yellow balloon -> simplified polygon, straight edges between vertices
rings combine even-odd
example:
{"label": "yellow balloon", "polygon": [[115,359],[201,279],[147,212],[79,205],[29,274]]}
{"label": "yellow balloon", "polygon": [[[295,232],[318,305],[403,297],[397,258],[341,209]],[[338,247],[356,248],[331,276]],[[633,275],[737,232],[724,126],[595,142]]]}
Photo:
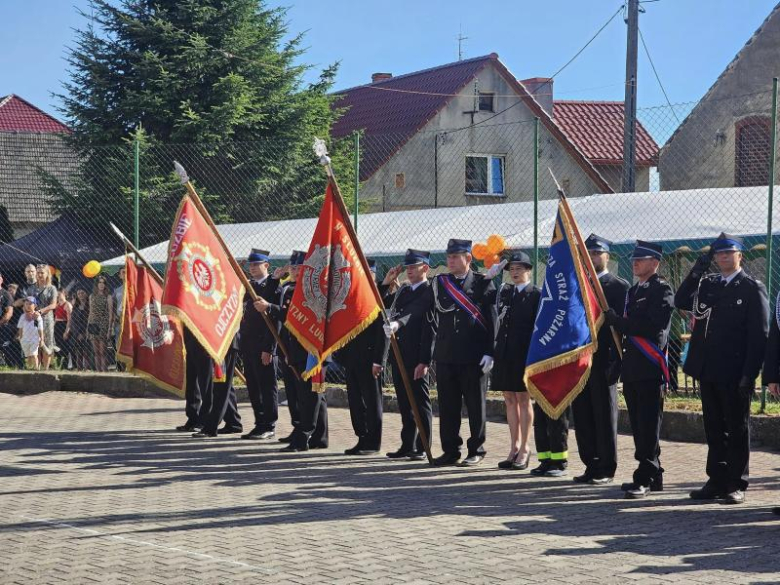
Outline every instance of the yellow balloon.
{"label": "yellow balloon", "polygon": [[100,263],[96,260],[92,260],[85,264],[82,270],[83,275],[88,278],[93,278],[99,274],[102,268]]}

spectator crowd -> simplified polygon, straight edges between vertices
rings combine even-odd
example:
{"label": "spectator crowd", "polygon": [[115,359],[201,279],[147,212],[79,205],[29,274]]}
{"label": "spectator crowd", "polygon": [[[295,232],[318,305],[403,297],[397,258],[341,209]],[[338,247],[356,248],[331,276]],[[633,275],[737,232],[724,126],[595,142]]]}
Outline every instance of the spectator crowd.
{"label": "spectator crowd", "polygon": [[124,268],[112,279],[102,273],[90,281],[74,281],[65,287],[55,280],[50,266],[43,264],[36,265],[30,264],[24,269],[24,282],[4,282],[4,275],[0,273],[0,358],[4,366],[10,368],[108,371],[109,367],[122,367],[115,359],[121,325],[121,317],[124,298]]}

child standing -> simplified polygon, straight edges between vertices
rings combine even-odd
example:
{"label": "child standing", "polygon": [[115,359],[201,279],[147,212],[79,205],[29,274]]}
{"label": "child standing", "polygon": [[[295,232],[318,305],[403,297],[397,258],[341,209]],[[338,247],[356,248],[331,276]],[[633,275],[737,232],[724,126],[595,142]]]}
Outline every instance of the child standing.
{"label": "child standing", "polygon": [[39,351],[44,345],[44,334],[43,321],[40,315],[36,315],[36,308],[37,302],[34,297],[28,297],[24,299],[23,312],[19,319],[18,326],[17,338],[20,342],[21,347],[26,360],[27,368],[37,370],[39,367],[38,355]]}

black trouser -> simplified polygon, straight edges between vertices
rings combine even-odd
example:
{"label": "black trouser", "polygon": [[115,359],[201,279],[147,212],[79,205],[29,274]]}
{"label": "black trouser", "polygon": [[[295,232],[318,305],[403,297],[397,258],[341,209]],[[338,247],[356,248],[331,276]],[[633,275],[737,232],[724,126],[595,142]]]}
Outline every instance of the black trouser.
{"label": "black trouser", "polygon": [[708,483],[730,492],[736,490],[746,490],[748,486],[750,445],[749,424],[751,393],[739,390],[737,382],[712,382],[701,380],[700,385],[704,425],[708,448],[706,472],[709,478]]}
{"label": "black trouser", "polygon": [[313,446],[327,447],[329,442],[328,429],[328,418],[327,405],[324,393],[317,393],[312,391],[312,386],[310,381],[299,380],[297,384],[297,391],[299,411],[299,424],[294,429],[291,443],[298,448],[305,449],[308,445]]}
{"label": "black trouser", "polygon": [[568,460],[568,441],[569,419],[568,410],[563,412],[558,419],[551,419],[536,402],[534,406],[534,437],[539,461],[547,461],[557,464],[566,464]]}
{"label": "black trouser", "polygon": [[213,362],[197,340],[189,332],[185,331],[185,343],[187,352],[186,367],[185,410],[188,425],[193,426],[202,424],[202,418],[210,412],[212,404],[212,390]]}
{"label": "black trouser", "polygon": [[[298,388],[298,382],[296,377],[291,368],[287,363],[282,363],[282,372],[284,383],[285,393],[292,426],[294,430],[300,423]],[[303,370],[298,370],[299,374]]]}
{"label": "black trouser", "polygon": [[8,367],[20,369],[24,368],[24,360],[21,354],[21,350],[19,342],[15,338],[16,330],[12,329],[10,325],[0,326],[0,348],[5,362]]}
{"label": "black trouser", "polygon": [[633,475],[633,482],[638,485],[647,486],[664,471],[660,463],[660,432],[663,412],[664,392],[664,384],[657,381],[636,381],[624,383],[623,392],[625,398],[635,446],[635,458],[638,462],[638,466]]}
{"label": "black trouser", "polygon": [[246,346],[242,350],[242,354],[247,384],[247,389],[254,414],[255,422],[255,429],[263,432],[268,431],[275,431],[276,424],[278,419],[278,388],[276,376],[276,359],[275,355],[269,365],[262,365],[261,351],[258,347]]}
{"label": "black trouser", "polygon": [[204,431],[212,433],[216,432],[221,422],[225,420],[226,428],[237,429],[242,429],[241,417],[238,412],[236,394],[233,385],[233,381],[238,354],[237,350],[230,348],[226,355],[224,367],[224,381],[214,381],[212,386],[213,404],[211,410],[203,418]]}
{"label": "black trouser", "polygon": [[668,354],[667,359],[670,379],[669,382],[669,387],[670,391],[677,392],[679,388],[678,375],[678,371],[680,363],[682,348],[682,341],[678,338],[670,338],[667,350]]}
{"label": "black trouser", "polygon": [[580,458],[586,468],[585,474],[597,478],[613,477],[617,467],[617,424],[618,418],[617,385],[609,385],[604,377],[592,372],[588,381],[581,393],[572,403],[572,412],[575,424],[575,434]]}
{"label": "black trouser", "polygon": [[444,453],[450,455],[459,455],[463,442],[460,436],[461,416],[462,405],[465,401],[469,421],[470,437],[467,442],[468,455],[485,454],[484,444],[486,437],[486,393],[488,376],[484,375],[479,364],[457,364],[436,362],[436,371],[440,418],[440,437]]}
{"label": "black trouser", "polygon": [[64,338],[64,333],[67,328],[67,322],[63,321],[55,321],[54,334],[55,345],[59,348],[57,355],[62,361],[62,367],[67,369],[68,361],[70,353],[70,341]]}
{"label": "black trouser", "polygon": [[[411,451],[424,452],[422,440],[418,433],[413,414],[412,407],[407,394],[399,367],[394,362],[392,366],[393,380],[402,421],[400,451]],[[407,369],[408,375],[412,388],[414,397],[420,416],[425,433],[429,442],[431,441],[432,418],[432,408],[429,391],[430,384],[428,375],[415,381],[412,370]]]}
{"label": "black trouser", "polygon": [[360,445],[363,449],[377,450],[381,447],[383,406],[382,400],[381,379],[373,377],[372,364],[370,360],[355,367],[344,367],[348,400],[352,427]]}

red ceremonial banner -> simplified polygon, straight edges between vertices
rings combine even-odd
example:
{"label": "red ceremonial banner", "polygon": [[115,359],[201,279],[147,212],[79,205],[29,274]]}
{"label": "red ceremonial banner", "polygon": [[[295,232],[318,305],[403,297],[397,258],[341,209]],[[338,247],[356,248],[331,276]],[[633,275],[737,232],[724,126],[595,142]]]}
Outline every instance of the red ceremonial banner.
{"label": "red ceremonial banner", "polygon": [[332,185],[329,183],[315,232],[303,265],[301,274],[290,304],[285,325],[314,358],[314,364],[307,364],[307,369],[302,375],[304,379],[309,379],[321,370],[323,361],[331,354],[342,347],[372,323],[381,310],[368,280],[372,276],[366,273],[355,246],[344,224],[350,220],[343,216],[335,202]]}
{"label": "red ceremonial banner", "polygon": [[222,362],[241,322],[245,289],[241,280],[230,263],[228,251],[224,249],[207,221],[193,202],[189,195],[185,195],[176,215],[169,244],[167,268],[162,301],[163,314],[174,316],[182,321],[216,362]]}
{"label": "red ceremonial banner", "polygon": [[154,280],[147,269],[138,266],[128,255],[125,266],[126,270],[124,303],[121,323],[120,341],[116,358],[127,365],[128,370],[143,375],[161,388],[183,397],[185,390],[186,374],[182,324],[175,319],[162,314],[161,310],[162,286]]}

